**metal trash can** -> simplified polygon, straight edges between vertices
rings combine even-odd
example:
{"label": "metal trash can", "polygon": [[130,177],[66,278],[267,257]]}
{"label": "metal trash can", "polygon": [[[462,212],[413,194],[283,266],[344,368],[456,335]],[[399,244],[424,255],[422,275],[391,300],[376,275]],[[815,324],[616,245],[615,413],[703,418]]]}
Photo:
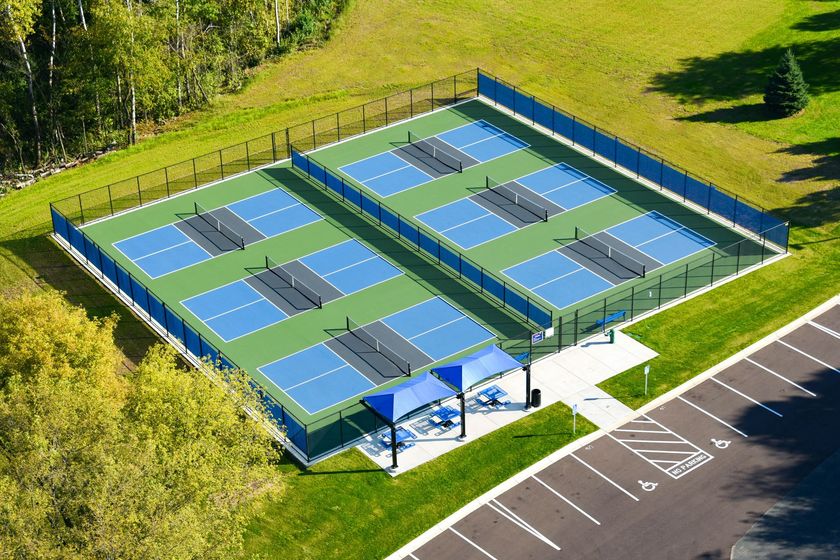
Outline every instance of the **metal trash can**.
{"label": "metal trash can", "polygon": [[531,406],[536,408],[541,406],[541,390],[536,388],[531,391]]}

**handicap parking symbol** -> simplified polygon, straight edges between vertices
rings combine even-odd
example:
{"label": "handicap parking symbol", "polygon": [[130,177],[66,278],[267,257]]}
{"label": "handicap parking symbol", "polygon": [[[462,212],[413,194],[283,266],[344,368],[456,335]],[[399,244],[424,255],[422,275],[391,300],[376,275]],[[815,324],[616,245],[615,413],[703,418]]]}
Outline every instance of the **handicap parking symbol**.
{"label": "handicap parking symbol", "polygon": [[711,438],[710,442],[714,444],[716,448],[722,449],[726,449],[731,443],[731,441],[727,440],[718,440],[714,438]]}

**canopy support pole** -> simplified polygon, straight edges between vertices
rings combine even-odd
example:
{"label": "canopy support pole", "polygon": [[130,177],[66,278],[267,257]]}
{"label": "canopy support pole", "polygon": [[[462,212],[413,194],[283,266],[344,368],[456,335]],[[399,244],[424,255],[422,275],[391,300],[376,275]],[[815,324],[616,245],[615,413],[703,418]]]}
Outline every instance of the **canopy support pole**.
{"label": "canopy support pole", "polygon": [[524,366],[525,378],[525,393],[526,391],[525,400],[525,410],[529,410],[531,407],[531,369],[530,364]]}
{"label": "canopy support pole", "polygon": [[465,394],[461,391],[457,396],[460,402],[460,413],[461,433],[459,437],[462,439],[466,438],[466,425]]}
{"label": "canopy support pole", "polygon": [[390,421],[371,406],[362,398],[359,402],[366,408],[371,411],[374,415],[390,427],[391,433],[392,466],[392,470],[396,470],[398,467],[397,457],[398,445],[396,439],[396,423]]}

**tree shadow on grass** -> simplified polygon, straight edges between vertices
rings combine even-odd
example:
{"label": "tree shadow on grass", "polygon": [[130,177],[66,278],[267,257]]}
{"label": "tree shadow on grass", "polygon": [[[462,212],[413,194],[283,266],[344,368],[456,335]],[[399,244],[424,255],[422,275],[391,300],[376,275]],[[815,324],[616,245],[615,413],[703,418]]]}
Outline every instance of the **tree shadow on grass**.
{"label": "tree shadow on grass", "polygon": [[778,179],[782,182],[787,182],[808,180],[827,181],[835,181],[840,183],[840,137],[790,146],[779,150],[779,152],[795,155],[808,155],[814,157],[812,165],[787,171]]}
{"label": "tree shadow on grass", "polygon": [[[667,94],[684,103],[702,103],[710,101],[736,101],[745,97],[762,93],[770,74],[787,48],[793,48],[810,88],[811,93],[815,95],[840,90],[840,74],[836,68],[837,54],[840,50],[840,37],[830,39],[773,46],[765,49],[723,53],[710,57],[690,57],[680,61],[680,69],[657,74],[653,77],[649,90]],[[735,115],[727,113],[720,115],[727,118],[741,117],[736,110]],[[746,110],[755,116],[755,108]],[[710,120],[712,115],[707,115],[706,120]]]}
{"label": "tree shadow on grass", "polygon": [[677,120],[708,123],[728,123],[732,124],[750,122],[760,122],[778,118],[776,115],[769,111],[763,103],[752,103],[720,108],[695,114],[685,117],[679,117]]}
{"label": "tree shadow on grass", "polygon": [[821,32],[840,29],[840,10],[822,13],[812,15],[796,23],[792,28],[800,31]]}

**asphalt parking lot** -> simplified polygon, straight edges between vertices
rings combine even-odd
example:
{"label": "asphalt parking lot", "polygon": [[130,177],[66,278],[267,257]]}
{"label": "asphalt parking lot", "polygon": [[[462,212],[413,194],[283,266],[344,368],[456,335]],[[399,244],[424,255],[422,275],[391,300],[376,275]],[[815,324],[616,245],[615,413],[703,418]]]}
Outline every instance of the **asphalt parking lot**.
{"label": "asphalt parking lot", "polygon": [[729,558],[732,547],[763,514],[840,446],[840,304],[831,308],[690,389],[568,455],[493,498],[402,557],[406,560],[573,558]]}

